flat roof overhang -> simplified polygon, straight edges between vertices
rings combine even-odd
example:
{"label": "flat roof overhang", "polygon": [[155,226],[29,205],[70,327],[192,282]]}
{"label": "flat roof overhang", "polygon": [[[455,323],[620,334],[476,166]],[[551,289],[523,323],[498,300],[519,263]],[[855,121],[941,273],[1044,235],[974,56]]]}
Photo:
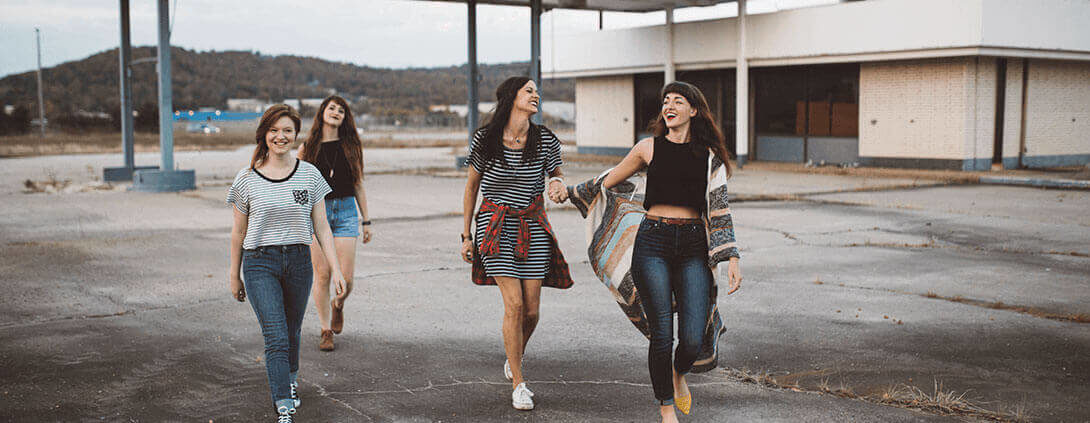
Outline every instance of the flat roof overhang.
{"label": "flat roof overhang", "polygon": [[[543,9],[568,9],[625,12],[648,12],[662,10],[671,8],[698,7],[710,6],[722,3],[731,3],[737,0],[541,0]],[[476,4],[485,4],[515,6],[531,6],[531,0],[478,0]],[[429,1],[440,1],[462,3],[466,4],[467,0],[425,0]]]}

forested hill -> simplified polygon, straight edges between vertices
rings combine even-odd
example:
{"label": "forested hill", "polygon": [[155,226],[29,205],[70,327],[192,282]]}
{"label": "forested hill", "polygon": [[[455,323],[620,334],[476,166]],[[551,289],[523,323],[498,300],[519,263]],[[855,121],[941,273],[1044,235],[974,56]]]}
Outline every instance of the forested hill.
{"label": "forested hill", "polygon": [[[452,67],[395,69],[369,67],[298,56],[270,56],[248,51],[197,52],[176,47],[172,49],[173,99],[174,109],[194,109],[200,107],[225,108],[227,98],[255,98],[267,101],[280,101],[286,98],[319,98],[335,92],[354,102],[366,96],[366,101],[357,103],[358,113],[369,112],[378,114],[424,112],[431,104],[465,104],[467,95],[466,66]],[[115,113],[119,108],[118,67],[118,50],[114,49],[43,70],[47,116],[67,115],[79,111]],[[25,72],[0,79],[0,103],[36,110],[37,95],[35,72]],[[528,74],[528,62],[481,66],[480,97],[482,101],[493,101],[495,88],[505,77]],[[154,62],[133,65],[133,102],[137,107],[156,103],[157,83]],[[543,91],[546,100],[574,101],[574,83],[571,79],[545,80]],[[134,48],[133,58],[154,57],[155,47]]]}

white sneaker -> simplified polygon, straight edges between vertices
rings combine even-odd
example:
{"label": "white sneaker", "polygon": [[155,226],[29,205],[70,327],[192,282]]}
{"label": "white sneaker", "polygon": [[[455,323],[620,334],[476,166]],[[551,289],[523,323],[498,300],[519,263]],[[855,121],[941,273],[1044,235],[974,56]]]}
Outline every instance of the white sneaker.
{"label": "white sneaker", "polygon": [[505,360],[504,369],[503,368],[505,378],[508,380],[512,380],[513,376],[510,365],[509,360]]}
{"label": "white sneaker", "polygon": [[289,409],[289,408],[285,406],[280,406],[277,411],[277,423],[294,423],[293,414],[297,411],[293,408]]}
{"label": "white sneaker", "polygon": [[522,410],[531,410],[535,407],[532,398],[535,395],[527,388],[525,383],[519,383],[512,393],[512,405],[515,409]]}

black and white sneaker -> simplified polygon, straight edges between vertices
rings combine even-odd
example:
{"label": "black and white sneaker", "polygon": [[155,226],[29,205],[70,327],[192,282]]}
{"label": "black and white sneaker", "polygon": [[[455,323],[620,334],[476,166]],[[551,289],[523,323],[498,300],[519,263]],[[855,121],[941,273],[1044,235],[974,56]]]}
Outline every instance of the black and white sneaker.
{"label": "black and white sneaker", "polygon": [[282,406],[277,409],[278,415],[277,423],[294,423],[293,415],[296,411],[295,408],[289,408],[285,406]]}
{"label": "black and white sneaker", "polygon": [[298,383],[293,381],[290,385],[291,398],[294,402],[294,407],[298,407],[301,405],[301,401],[298,395]]}

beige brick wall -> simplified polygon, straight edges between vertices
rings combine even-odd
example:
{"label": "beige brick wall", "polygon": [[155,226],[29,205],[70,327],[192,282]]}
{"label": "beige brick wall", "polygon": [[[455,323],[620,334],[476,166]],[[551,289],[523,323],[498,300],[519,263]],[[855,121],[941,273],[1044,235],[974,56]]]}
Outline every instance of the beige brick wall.
{"label": "beige brick wall", "polygon": [[1004,158],[1017,158],[1019,154],[1021,130],[1023,77],[1023,59],[1012,58],[1007,60],[1007,69],[1005,95],[1003,139],[1002,153]]}
{"label": "beige brick wall", "polygon": [[945,159],[965,159],[970,157],[975,139],[967,134],[976,134],[977,128],[969,126],[976,112],[974,105],[980,97],[973,79],[968,78],[972,72],[975,76],[976,64],[973,58],[951,58],[943,59],[861,63],[860,82],[859,155],[864,157]]}
{"label": "beige brick wall", "polygon": [[972,57],[966,69],[967,94],[971,107],[967,114],[966,128],[971,128],[966,134],[966,158],[984,159],[978,160],[976,170],[986,170],[990,168],[990,162],[994,152],[998,76],[998,68],[997,59],[990,57]]}
{"label": "beige brick wall", "polygon": [[1090,154],[1090,63],[1063,61],[1031,60],[1028,67],[1029,71],[1026,118],[1026,156],[1040,156]]}
{"label": "beige brick wall", "polygon": [[631,148],[635,136],[634,127],[634,79],[632,75],[576,78],[576,144],[581,147],[608,147]]}

